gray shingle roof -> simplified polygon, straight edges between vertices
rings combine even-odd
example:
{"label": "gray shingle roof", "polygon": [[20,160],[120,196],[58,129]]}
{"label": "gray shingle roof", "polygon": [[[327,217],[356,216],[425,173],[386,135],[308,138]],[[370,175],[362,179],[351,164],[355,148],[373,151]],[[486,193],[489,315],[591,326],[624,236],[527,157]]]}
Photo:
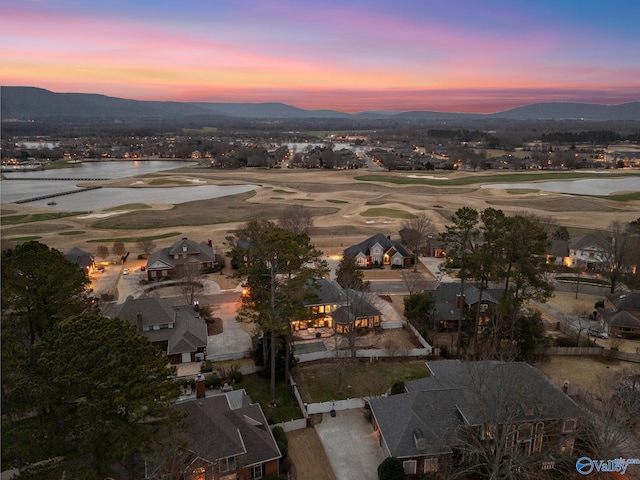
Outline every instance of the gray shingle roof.
{"label": "gray shingle roof", "polygon": [[400,242],[391,240],[386,235],[379,233],[369,238],[358,244],[351,246],[344,250],[344,255],[356,256],[360,253],[366,256],[369,256],[371,247],[378,243],[382,246],[385,252],[392,248],[393,248],[403,256],[406,257],[412,257],[406,249]]}
{"label": "gray shingle roof", "polygon": [[[207,345],[207,330],[206,323],[200,318],[196,318],[193,309],[189,306],[172,307],[158,297],[145,297],[136,299],[129,296],[116,316],[129,321],[134,326],[139,327],[138,322],[140,318],[143,328],[150,328],[140,333],[146,337],[152,342],[168,341],[167,353],[169,355],[173,354],[194,352],[199,348]],[[173,324],[173,328],[166,328],[155,330],[150,327],[162,324]]]}
{"label": "gray shingle roof", "polygon": [[[259,404],[253,404],[244,391],[240,389],[242,400],[235,398],[231,401],[226,394],[222,394],[177,404],[175,408],[186,414],[185,422],[187,427],[185,433],[189,444],[188,448],[198,456],[210,462],[234,456],[241,455],[241,462],[245,467],[282,457]],[[231,392],[236,398],[237,393]]]}
{"label": "gray shingle roof", "polygon": [[[581,414],[580,408],[545,376],[538,370],[525,363],[481,362],[462,363],[455,360],[428,363],[433,376],[406,383],[406,394],[370,399],[370,407],[391,455],[401,458],[447,453],[461,441],[467,427],[490,422],[499,424],[543,420],[575,418]],[[427,444],[420,450],[414,437],[416,427]]]}

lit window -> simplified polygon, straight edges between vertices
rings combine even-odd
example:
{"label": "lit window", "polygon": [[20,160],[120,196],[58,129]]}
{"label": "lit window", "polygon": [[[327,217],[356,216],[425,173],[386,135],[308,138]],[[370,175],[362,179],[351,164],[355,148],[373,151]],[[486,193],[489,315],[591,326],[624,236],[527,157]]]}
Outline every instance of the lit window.
{"label": "lit window", "polygon": [[436,458],[427,458],[429,459],[425,459],[423,473],[430,473],[437,472],[438,470],[438,459]]}

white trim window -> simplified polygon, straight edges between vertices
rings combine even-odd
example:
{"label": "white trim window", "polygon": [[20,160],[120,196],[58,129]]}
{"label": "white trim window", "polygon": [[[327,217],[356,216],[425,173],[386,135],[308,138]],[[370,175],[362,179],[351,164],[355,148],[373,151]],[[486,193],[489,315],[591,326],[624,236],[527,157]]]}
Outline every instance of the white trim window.
{"label": "white trim window", "polygon": [[263,465],[261,464],[257,464],[259,465],[254,465],[252,468],[252,475],[251,479],[254,480],[259,480],[263,479]]}
{"label": "white trim window", "polygon": [[403,465],[404,473],[407,474],[416,474],[417,472],[417,461],[415,460],[405,460],[407,461],[403,461]]}

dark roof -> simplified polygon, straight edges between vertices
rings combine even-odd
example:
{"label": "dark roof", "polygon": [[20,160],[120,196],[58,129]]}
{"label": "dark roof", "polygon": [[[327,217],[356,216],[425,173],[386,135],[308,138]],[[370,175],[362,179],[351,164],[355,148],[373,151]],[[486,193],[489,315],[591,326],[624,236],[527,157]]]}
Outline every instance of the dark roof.
{"label": "dark roof", "polygon": [[[187,305],[172,307],[158,297],[144,297],[136,299],[129,297],[122,306],[117,316],[128,321],[136,327],[150,328],[139,333],[154,342],[168,341],[167,355],[194,352],[207,345],[207,327],[203,319],[196,317],[193,308]],[[173,324],[171,328],[166,328],[155,330],[149,327],[162,324]],[[140,319],[142,325],[137,325]]]}
{"label": "dark roof", "polygon": [[569,243],[569,247],[572,249],[591,250],[602,251],[606,252],[611,248],[611,244],[607,238],[603,235],[599,233],[591,233],[572,239]]}
{"label": "dark roof", "polygon": [[318,305],[340,304],[347,300],[342,287],[337,282],[323,278],[318,278],[311,281],[313,282],[311,289],[313,297],[305,299],[303,303],[306,307]]}
{"label": "dark roof", "polygon": [[[440,283],[437,289],[429,292],[434,296],[436,302],[435,307],[435,313],[438,320],[453,319],[458,319],[460,314],[459,310],[456,306],[456,297],[460,292],[460,282],[450,282],[448,283]],[[476,287],[472,285],[466,284],[464,289],[465,303],[470,306],[474,305],[480,301],[480,290]],[[491,291],[483,290],[482,295],[482,301],[495,304],[499,302],[493,296]]]}
{"label": "dark roof", "polygon": [[[391,455],[401,458],[447,453],[461,441],[465,427],[481,425],[486,422],[503,424],[508,423],[575,418],[581,414],[580,408],[545,376],[540,371],[525,363],[481,362],[461,363],[455,360],[428,363],[433,376],[405,383],[407,393],[370,399],[370,407]],[[415,436],[424,437],[424,446],[416,442]]]}
{"label": "dark roof", "polygon": [[627,292],[623,293],[619,293],[607,294],[606,297],[610,303],[612,303],[617,310],[629,310],[640,311],[640,292]]}
{"label": "dark roof", "polygon": [[640,314],[631,312],[626,310],[618,311],[607,311],[601,308],[599,311],[604,321],[611,327],[640,328]]}
{"label": "dark roof", "polygon": [[356,256],[361,253],[366,256],[370,256],[370,249],[377,243],[381,245],[385,252],[393,248],[404,257],[410,257],[410,254],[402,244],[398,241],[391,240],[389,237],[381,233],[379,233],[369,238],[358,244],[351,246],[344,250],[344,255]]}
{"label": "dark roof", "polygon": [[221,394],[177,404],[175,408],[186,414],[185,422],[186,426],[185,435],[188,442],[187,448],[197,456],[210,462],[229,457],[240,456],[242,465],[246,467],[280,458],[281,454],[259,404],[253,404],[244,390],[240,390],[243,401],[237,402],[237,392],[229,392],[232,396]]}
{"label": "dark roof", "polygon": [[64,255],[67,260],[72,263],[76,264],[81,267],[84,268],[88,267],[93,264],[93,257],[87,252],[79,248],[75,247],[70,250]]}
{"label": "dark roof", "polygon": [[[152,253],[147,260],[147,269],[155,269],[160,268],[173,267],[187,263],[197,262],[201,264],[204,263],[216,263],[216,258],[213,249],[207,242],[202,242],[198,243],[185,237],[175,243],[170,247]],[[180,258],[172,258],[177,254]],[[159,262],[160,266],[153,266]],[[186,258],[181,257],[186,254]]]}
{"label": "dark roof", "polygon": [[382,312],[369,301],[365,293],[349,289],[345,304],[338,308],[332,315],[333,320],[339,324],[351,324],[357,319],[377,316],[381,316]]}
{"label": "dark roof", "polygon": [[563,258],[569,256],[569,241],[565,240],[552,240],[550,248],[548,254],[559,258]]}

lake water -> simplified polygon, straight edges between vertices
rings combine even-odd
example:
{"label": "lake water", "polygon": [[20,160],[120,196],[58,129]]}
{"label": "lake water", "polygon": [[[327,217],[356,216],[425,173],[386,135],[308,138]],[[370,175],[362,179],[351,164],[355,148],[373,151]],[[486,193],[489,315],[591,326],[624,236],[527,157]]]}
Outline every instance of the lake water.
{"label": "lake water", "polygon": [[520,183],[508,183],[486,184],[482,185],[481,188],[505,189],[535,189],[560,193],[605,196],[616,192],[631,191],[640,191],[640,176],[634,176],[636,177],[587,179],[566,181],[522,182]]}
{"label": "lake water", "polygon": [[[87,162],[75,168],[28,172],[4,173],[7,179],[18,178],[22,180],[3,180],[0,185],[0,199],[2,204],[10,203],[31,198],[78,190],[76,193],[30,202],[29,205],[42,206],[65,211],[93,211],[133,203],[168,203],[175,204],[220,197],[250,191],[259,187],[252,185],[231,185],[227,186],[201,185],[155,188],[151,187],[139,188],[104,188],[88,191],[82,191],[76,185],[81,180],[35,180],[39,178],[70,179],[93,178],[106,178],[113,179],[130,177],[196,165],[192,162],[168,161],[115,161],[111,162]],[[53,201],[57,205],[47,205]]]}

